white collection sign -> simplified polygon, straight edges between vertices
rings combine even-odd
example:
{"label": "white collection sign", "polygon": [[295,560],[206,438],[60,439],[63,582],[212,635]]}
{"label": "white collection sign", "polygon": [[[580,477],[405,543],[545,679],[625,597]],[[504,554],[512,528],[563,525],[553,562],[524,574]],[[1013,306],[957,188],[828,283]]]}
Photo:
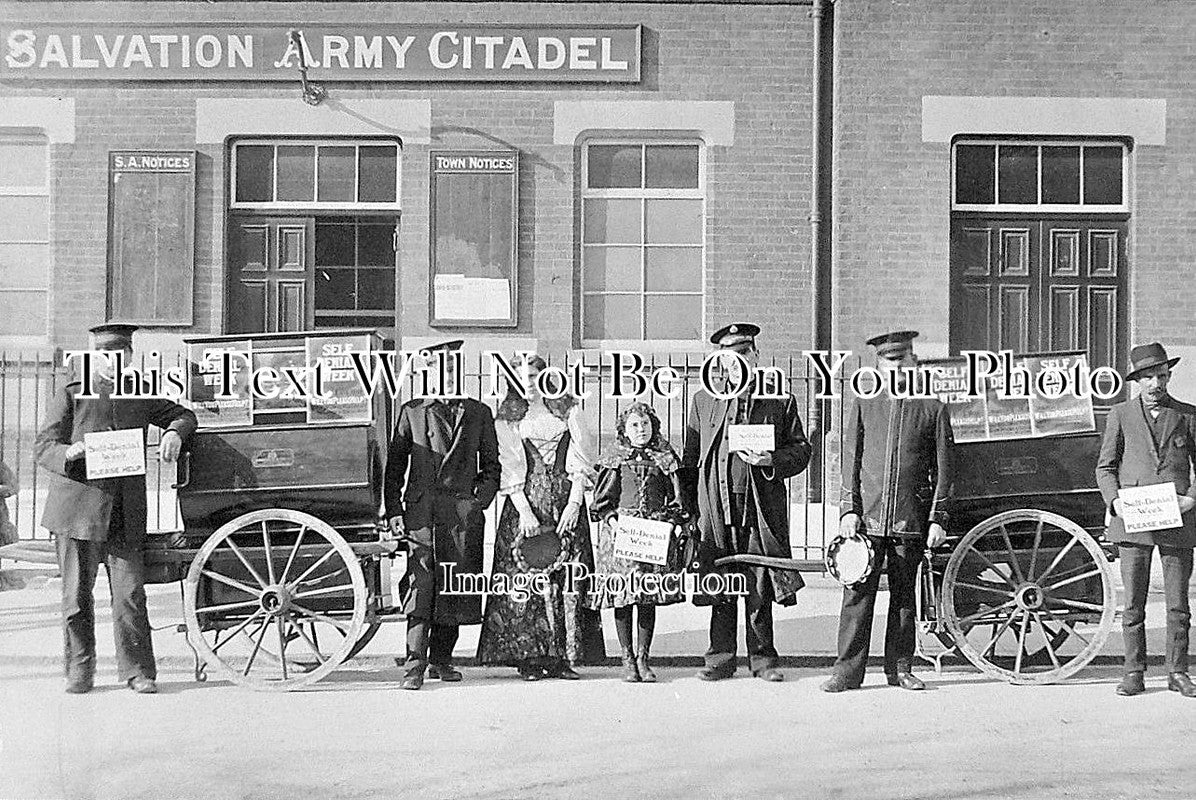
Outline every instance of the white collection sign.
{"label": "white collection sign", "polygon": [[614,543],[614,557],[661,565],[666,565],[673,524],[665,521],[648,520],[628,515],[619,515],[615,523],[616,531]]}
{"label": "white collection sign", "polygon": [[1155,485],[1122,488],[1119,492],[1122,519],[1127,533],[1138,533],[1180,527],[1182,523],[1174,484],[1169,482]]}
{"label": "white collection sign", "polygon": [[139,475],[144,475],[146,471],[144,433],[141,428],[103,432],[85,433],[84,438],[87,474],[88,480]]}
{"label": "white collection sign", "polygon": [[728,428],[728,451],[733,452],[756,451],[754,452],[772,452],[775,448],[775,427],[770,424],[730,424]]}

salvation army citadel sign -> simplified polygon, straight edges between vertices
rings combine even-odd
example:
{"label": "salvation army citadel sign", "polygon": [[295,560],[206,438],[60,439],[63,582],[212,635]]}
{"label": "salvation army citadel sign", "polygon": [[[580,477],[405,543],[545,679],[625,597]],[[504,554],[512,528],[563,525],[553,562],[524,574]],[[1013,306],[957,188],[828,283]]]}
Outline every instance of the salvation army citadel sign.
{"label": "salvation army citadel sign", "polygon": [[640,80],[641,27],[637,25],[589,27],[523,27],[375,24],[298,26],[300,44],[293,43],[289,27],[258,25],[108,25],[0,24],[0,79],[115,80],[295,80],[301,63],[307,65],[311,79],[330,81],[509,81],[632,83]]}

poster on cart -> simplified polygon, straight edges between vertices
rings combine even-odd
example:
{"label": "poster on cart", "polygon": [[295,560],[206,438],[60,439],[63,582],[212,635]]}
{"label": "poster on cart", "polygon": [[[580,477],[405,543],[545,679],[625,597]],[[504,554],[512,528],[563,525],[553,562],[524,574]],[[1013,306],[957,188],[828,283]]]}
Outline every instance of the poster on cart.
{"label": "poster on cart", "polygon": [[1074,375],[1088,372],[1087,354],[1080,352],[1063,353],[1016,356],[1012,362],[1015,385],[1012,390],[1007,389],[1003,374],[982,378],[983,396],[973,397],[968,394],[969,379],[966,359],[962,358],[931,359],[921,362],[930,374],[930,391],[950,407],[952,429],[956,442],[989,441],[1039,437],[1069,433],[1091,432],[1096,428],[1091,392],[1075,391]]}
{"label": "poster on cart", "polygon": [[188,387],[188,400],[200,426],[204,428],[250,425],[252,421],[252,407],[249,386],[249,363],[250,341],[244,340],[215,343],[193,343],[188,345],[189,378]]}
{"label": "poster on cart", "polygon": [[355,368],[353,354],[358,354],[367,364],[371,345],[370,335],[354,335],[310,337],[306,339],[307,363],[311,368],[317,368],[318,384],[310,399],[308,407],[308,422],[342,421],[353,422],[369,422],[372,418],[370,394],[360,379]]}

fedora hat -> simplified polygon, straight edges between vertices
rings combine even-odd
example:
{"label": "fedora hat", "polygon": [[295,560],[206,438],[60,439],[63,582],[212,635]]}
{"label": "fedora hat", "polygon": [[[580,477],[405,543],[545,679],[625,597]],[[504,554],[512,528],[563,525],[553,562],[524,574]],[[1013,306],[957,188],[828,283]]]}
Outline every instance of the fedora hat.
{"label": "fedora hat", "polygon": [[1127,380],[1135,380],[1141,372],[1156,366],[1164,364],[1170,368],[1180,361],[1179,357],[1169,358],[1165,349],[1159,342],[1133,347],[1130,354],[1130,368],[1126,375]]}

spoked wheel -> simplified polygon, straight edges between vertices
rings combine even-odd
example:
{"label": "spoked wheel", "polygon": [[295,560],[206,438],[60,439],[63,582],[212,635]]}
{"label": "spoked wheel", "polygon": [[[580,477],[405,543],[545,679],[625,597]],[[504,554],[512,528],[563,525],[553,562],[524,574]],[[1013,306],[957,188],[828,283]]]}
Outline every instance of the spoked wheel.
{"label": "spoked wheel", "polygon": [[290,690],[319,681],[344,661],[363,638],[367,599],[366,584],[359,560],[342,536],[330,525],[308,514],[288,509],[268,509],[247,513],[222,526],[209,537],[193,560],[184,583],[184,609],[188,639],[208,665],[236,683],[263,690]]}
{"label": "spoked wheel", "polygon": [[1113,578],[1107,557],[1095,539],[1081,527],[1060,515],[1031,508],[1000,513],[982,522],[965,535],[954,550],[944,572],[941,596],[943,620],[962,654],[984,673],[1018,684],[1045,684],[1063,680],[1079,671],[1099,653],[1112,629],[1115,610]]}

